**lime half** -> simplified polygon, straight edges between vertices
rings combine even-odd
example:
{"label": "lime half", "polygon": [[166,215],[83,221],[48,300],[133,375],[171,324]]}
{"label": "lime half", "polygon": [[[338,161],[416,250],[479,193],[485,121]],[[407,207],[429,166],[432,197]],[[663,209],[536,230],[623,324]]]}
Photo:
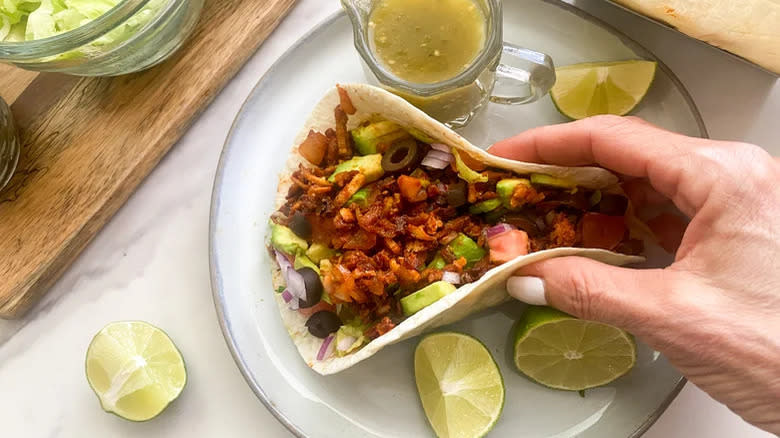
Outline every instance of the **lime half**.
{"label": "lime half", "polygon": [[415,375],[417,387],[425,413],[437,436],[441,438],[470,438],[481,437],[488,433],[499,418],[503,407],[505,395],[503,380],[497,365],[487,349],[481,342],[470,336],[458,333],[437,333],[425,337],[418,345],[415,351]]}
{"label": "lime half", "polygon": [[186,372],[182,356],[171,340],[162,330],[145,322],[137,321],[111,322],[97,333],[88,348],[86,358],[86,373],[88,382],[97,395],[104,410],[131,421],[145,421],[153,418],[163,411],[169,403],[178,397],[186,383]]}
{"label": "lime half", "polygon": [[640,60],[577,64],[556,68],[557,80],[550,93],[553,101],[560,112],[569,118],[578,119],[601,114],[625,115],[633,109],[644,97],[653,81],[657,66],[657,62]]}
{"label": "lime half", "polygon": [[518,370],[540,384],[554,388],[566,390],[582,390],[606,384],[627,373],[636,364],[636,346],[631,335],[624,331],[609,325],[590,321],[580,320],[552,308],[540,306],[530,306],[519,320],[515,330],[514,359]]}

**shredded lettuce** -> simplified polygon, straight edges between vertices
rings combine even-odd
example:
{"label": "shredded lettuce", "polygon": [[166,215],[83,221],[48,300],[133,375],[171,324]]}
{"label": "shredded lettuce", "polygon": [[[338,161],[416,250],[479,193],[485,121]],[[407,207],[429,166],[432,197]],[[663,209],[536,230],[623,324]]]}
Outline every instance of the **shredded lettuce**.
{"label": "shredded lettuce", "polygon": [[365,343],[366,339],[363,333],[364,329],[357,320],[351,323],[340,327],[336,334],[335,340],[336,346],[335,351],[338,356],[343,356],[352,352],[361,347]]}
{"label": "shredded lettuce", "polygon": [[[118,4],[122,0],[0,0],[0,41],[28,41],[46,38],[78,28],[101,16]],[[156,15],[160,8],[164,5],[166,0],[151,0],[146,6],[119,26],[92,42],[92,46],[102,46],[111,45],[126,40]]]}

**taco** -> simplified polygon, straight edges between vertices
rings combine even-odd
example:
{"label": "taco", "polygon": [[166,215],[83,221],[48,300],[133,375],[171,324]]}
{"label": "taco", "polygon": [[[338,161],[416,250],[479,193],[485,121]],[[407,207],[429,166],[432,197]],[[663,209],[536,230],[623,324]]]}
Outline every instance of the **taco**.
{"label": "taco", "polygon": [[319,374],[334,374],[368,358],[385,346],[506,301],[505,281],[518,267],[551,257],[579,255],[618,265],[642,261],[643,242],[633,230],[629,202],[619,188],[617,177],[604,169],[592,167],[573,168],[518,162],[492,156],[393,94],[366,84],[334,86],[318,103],[295,142],[288,164],[280,179],[276,210],[271,216],[269,248],[279,267],[274,271],[274,293],[285,326],[306,363]]}

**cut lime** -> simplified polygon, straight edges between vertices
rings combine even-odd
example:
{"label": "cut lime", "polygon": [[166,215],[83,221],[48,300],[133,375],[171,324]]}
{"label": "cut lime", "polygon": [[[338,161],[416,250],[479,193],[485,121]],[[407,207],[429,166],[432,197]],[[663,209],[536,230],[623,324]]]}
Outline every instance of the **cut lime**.
{"label": "cut lime", "polygon": [[427,417],[437,436],[441,438],[470,438],[481,437],[488,433],[499,418],[503,407],[505,395],[503,380],[497,365],[487,349],[481,342],[470,336],[458,333],[437,333],[425,337],[418,345],[415,351],[415,378],[422,405]]}
{"label": "cut lime", "polygon": [[138,321],[111,322],[97,333],[88,347],[86,358],[86,373],[88,382],[97,395],[104,410],[131,421],[145,421],[153,418],[163,411],[167,405],[178,397],[186,383],[186,372],[182,356],[171,340],[162,330],[147,323]]}
{"label": "cut lime", "polygon": [[631,335],[624,331],[609,325],[590,321],[581,320],[549,307],[537,306],[529,306],[519,321],[515,329],[514,358],[518,370],[540,384],[559,389],[577,391],[607,384],[628,372],[636,364],[636,346]]}
{"label": "cut lime", "polygon": [[632,60],[631,61],[609,62],[577,64],[556,68],[557,80],[550,93],[554,104],[562,114],[573,119],[580,119],[601,114],[626,115],[640,102],[647,92],[654,79],[657,63],[652,61]]}

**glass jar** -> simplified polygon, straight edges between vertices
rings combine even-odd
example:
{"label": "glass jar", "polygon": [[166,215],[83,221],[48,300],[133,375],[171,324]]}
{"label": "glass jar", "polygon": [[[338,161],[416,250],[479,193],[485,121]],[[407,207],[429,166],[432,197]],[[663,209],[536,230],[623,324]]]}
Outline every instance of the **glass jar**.
{"label": "glass jar", "polygon": [[181,46],[196,24],[203,5],[203,0],[124,0],[102,16],[76,29],[44,39],[19,42],[0,42],[0,61],[11,63],[28,70],[58,72],[82,76],[112,76],[130,73],[151,67],[163,61]]}
{"label": "glass jar", "polygon": [[8,106],[2,98],[0,98],[0,189],[2,189],[9,181],[16,167],[18,160],[20,148],[12,115]]}

